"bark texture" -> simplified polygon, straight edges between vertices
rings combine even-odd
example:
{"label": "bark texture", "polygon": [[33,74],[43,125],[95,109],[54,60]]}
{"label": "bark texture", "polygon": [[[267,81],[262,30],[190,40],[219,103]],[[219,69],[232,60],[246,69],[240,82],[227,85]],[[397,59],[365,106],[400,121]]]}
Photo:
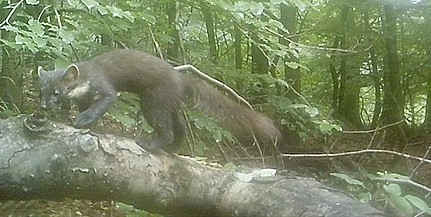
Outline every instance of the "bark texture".
{"label": "bark texture", "polygon": [[383,216],[384,214],[368,205],[361,203],[331,189],[310,178],[289,177],[285,176],[256,177],[248,182],[240,181],[235,174],[208,167],[192,159],[162,152],[151,154],[142,149],[130,139],[94,133],[88,130],[80,130],[58,123],[48,123],[47,130],[38,133],[29,131],[23,125],[25,115],[0,121],[0,200],[20,200],[41,199],[60,200],[64,198],[78,198],[96,200],[112,200],[124,202],[149,211],[177,216]]}

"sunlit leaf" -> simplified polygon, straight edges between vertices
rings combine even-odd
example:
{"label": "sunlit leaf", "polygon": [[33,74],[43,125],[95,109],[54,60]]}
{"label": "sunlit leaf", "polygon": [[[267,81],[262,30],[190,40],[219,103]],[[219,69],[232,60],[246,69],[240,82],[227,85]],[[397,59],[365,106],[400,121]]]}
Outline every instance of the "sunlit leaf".
{"label": "sunlit leaf", "polygon": [[396,184],[390,183],[392,184],[384,185],[383,187],[387,193],[388,193],[393,196],[397,196],[401,195],[402,192],[400,186]]}
{"label": "sunlit leaf", "polygon": [[96,1],[94,0],[81,0],[88,9],[91,9],[96,6],[100,4]]}
{"label": "sunlit leaf", "polygon": [[421,210],[421,211],[426,212],[426,213],[431,214],[431,209],[426,203],[426,202],[419,198],[415,196],[411,195],[406,195],[405,198],[412,204]]}
{"label": "sunlit leaf", "polygon": [[33,43],[34,42],[37,46],[38,48],[42,48],[46,46],[47,42],[47,40],[46,39],[35,36],[32,36]]}
{"label": "sunlit leaf", "polygon": [[124,11],[120,8],[108,5],[108,6],[105,7],[110,11],[113,16],[113,17],[124,18],[125,18],[131,22],[134,22],[135,16],[134,18],[130,11]]}
{"label": "sunlit leaf", "polygon": [[16,35],[15,38],[15,42],[18,46],[19,45],[25,44],[27,39],[23,37],[20,35]]}
{"label": "sunlit leaf", "polygon": [[72,7],[77,7],[80,3],[80,1],[78,0],[67,0],[68,4]]}
{"label": "sunlit leaf", "polygon": [[390,201],[396,210],[400,213],[406,214],[404,215],[406,216],[413,216],[413,208],[409,201],[405,198],[401,196],[392,196],[388,199],[390,199]]}
{"label": "sunlit leaf", "polygon": [[270,4],[273,5],[278,5],[284,3],[284,1],[282,0],[270,0]]}
{"label": "sunlit leaf", "polygon": [[114,18],[115,17],[122,18],[123,16],[122,17],[123,12],[120,8],[112,6],[108,6],[110,5],[106,6],[106,8],[110,11]]}
{"label": "sunlit leaf", "polygon": [[284,29],[284,27],[282,23],[276,20],[270,19],[268,22],[269,25],[276,28],[280,29]]}
{"label": "sunlit leaf", "polygon": [[300,65],[296,62],[288,61],[290,62],[286,62],[286,64],[289,68],[294,69],[300,68],[299,67]]}
{"label": "sunlit leaf", "polygon": [[222,135],[221,131],[217,130],[218,131],[214,131],[212,134],[213,137],[216,142],[218,142],[222,141]]}
{"label": "sunlit leaf", "polygon": [[143,13],[141,18],[149,23],[154,23],[156,22],[156,18],[152,15],[151,14]]}
{"label": "sunlit leaf", "polygon": [[97,7],[97,11],[102,15],[105,15],[109,13],[107,9],[104,7]]}
{"label": "sunlit leaf", "polygon": [[39,0],[26,0],[26,2],[25,0],[26,4],[33,5],[38,5],[39,4]]}
{"label": "sunlit leaf", "polygon": [[319,114],[319,110],[317,108],[313,107],[306,107],[305,110],[311,117],[313,117]]}
{"label": "sunlit leaf", "polygon": [[7,46],[16,50],[20,48],[20,46],[14,42],[12,40],[12,42],[7,40],[1,39],[0,38],[0,43],[2,43]]}
{"label": "sunlit leaf", "polygon": [[235,171],[238,167],[233,163],[231,162],[229,162],[225,164],[222,169],[225,171],[231,172]]}
{"label": "sunlit leaf", "polygon": [[58,33],[60,37],[65,43],[69,44],[73,42],[74,40],[74,36],[72,32],[70,31],[65,31],[64,29],[60,29],[59,28]]}
{"label": "sunlit leaf", "polygon": [[251,13],[257,16],[258,16],[262,15],[264,11],[264,7],[263,7],[262,3],[258,2],[260,3],[255,3],[250,5],[251,7],[250,6]]}
{"label": "sunlit leaf", "polygon": [[3,29],[7,31],[15,32],[19,32],[21,30],[15,26],[7,25],[5,25],[0,28]]}
{"label": "sunlit leaf", "polygon": [[28,27],[30,31],[31,31],[38,36],[43,36],[45,32],[43,25],[38,21],[33,19],[30,19],[28,22]]}
{"label": "sunlit leaf", "polygon": [[357,185],[362,187],[365,188],[365,185],[360,181],[349,176],[345,174],[337,173],[329,173],[333,176],[340,178],[344,180],[348,183],[352,185]]}

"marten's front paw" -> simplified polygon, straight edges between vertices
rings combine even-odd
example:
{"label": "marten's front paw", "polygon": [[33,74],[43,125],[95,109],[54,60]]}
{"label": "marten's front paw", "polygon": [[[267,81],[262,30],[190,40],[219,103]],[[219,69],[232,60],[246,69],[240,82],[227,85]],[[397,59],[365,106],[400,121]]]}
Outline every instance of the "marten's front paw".
{"label": "marten's front paw", "polygon": [[77,128],[88,128],[90,124],[94,122],[95,120],[95,118],[91,115],[86,114],[88,113],[80,113],[76,118],[74,122],[74,126]]}

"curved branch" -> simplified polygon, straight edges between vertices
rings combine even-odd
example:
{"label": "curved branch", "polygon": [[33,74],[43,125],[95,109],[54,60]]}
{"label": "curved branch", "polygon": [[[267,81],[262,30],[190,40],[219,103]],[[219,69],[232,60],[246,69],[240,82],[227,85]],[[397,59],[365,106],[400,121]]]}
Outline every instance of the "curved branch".
{"label": "curved branch", "polygon": [[238,94],[231,88],[225,84],[211,77],[199,70],[195,67],[192,65],[183,65],[179,66],[173,67],[177,70],[181,72],[181,71],[185,71],[189,70],[196,74],[196,75],[213,84],[217,87],[223,89],[232,95],[240,101],[246,105],[251,109],[253,110],[253,109],[250,103]]}
{"label": "curved branch", "polygon": [[0,27],[2,27],[7,24],[7,25],[11,25],[9,24],[9,20],[10,20],[12,16],[20,5],[25,1],[23,0],[22,0],[18,2],[13,6],[12,5],[12,9],[3,22],[0,23]]}

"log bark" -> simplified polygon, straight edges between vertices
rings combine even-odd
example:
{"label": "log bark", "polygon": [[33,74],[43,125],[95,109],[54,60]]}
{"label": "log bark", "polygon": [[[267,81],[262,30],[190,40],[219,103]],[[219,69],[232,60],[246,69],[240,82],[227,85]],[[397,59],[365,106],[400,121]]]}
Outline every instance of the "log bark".
{"label": "log bark", "polygon": [[73,198],[88,199],[97,201],[108,200],[120,201],[148,211],[177,216],[384,216],[382,212],[331,189],[311,178],[290,177],[278,175],[267,177],[256,177],[249,182],[241,181],[236,174],[205,166],[190,158],[166,153],[162,151],[155,153],[148,153],[137,145],[130,139],[94,133],[89,130],[79,130],[60,123],[48,123],[46,130],[38,132],[28,131],[23,122],[27,116],[20,116],[0,121],[0,200],[23,200],[38,199],[61,200],[65,198]]}

